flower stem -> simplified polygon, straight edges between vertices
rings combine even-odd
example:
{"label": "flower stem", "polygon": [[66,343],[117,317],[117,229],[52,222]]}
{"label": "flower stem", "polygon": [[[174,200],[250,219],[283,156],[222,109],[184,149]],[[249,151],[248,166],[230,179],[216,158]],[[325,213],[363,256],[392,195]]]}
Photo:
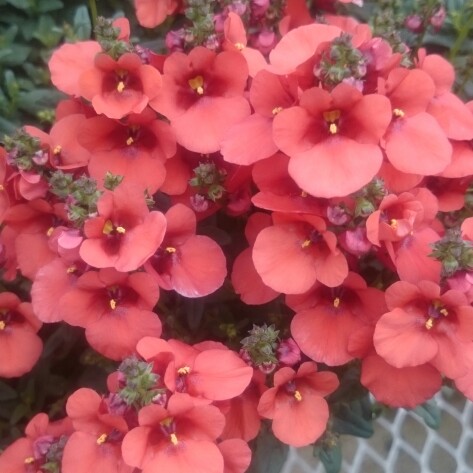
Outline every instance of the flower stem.
{"label": "flower stem", "polygon": [[91,16],[92,24],[94,28],[95,28],[97,20],[98,14],[96,2],[96,0],[88,0]]}

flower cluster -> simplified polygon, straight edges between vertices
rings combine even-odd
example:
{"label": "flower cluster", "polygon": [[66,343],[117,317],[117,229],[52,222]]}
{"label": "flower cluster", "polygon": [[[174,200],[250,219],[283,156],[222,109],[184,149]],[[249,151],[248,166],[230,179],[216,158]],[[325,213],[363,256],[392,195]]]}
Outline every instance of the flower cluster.
{"label": "flower cluster", "polygon": [[[109,378],[107,395],[83,387],[68,397],[65,420],[51,424],[42,413],[29,423],[25,437],[14,442],[0,457],[0,471],[84,473],[92,470],[105,472],[243,473],[251,462],[249,443],[259,435],[263,418],[270,420],[274,437],[297,448],[320,440],[330,423],[331,410],[326,398],[337,390],[344,366],[358,366],[358,383],[380,403],[411,409],[433,397],[447,377],[466,396],[473,400],[473,213],[465,197],[473,179],[473,102],[465,104],[453,92],[454,67],[439,55],[418,51],[401,53],[354,19],[328,14],[315,23],[303,1],[227,1],[217,16],[207,2],[188,1],[184,10],[193,23],[165,56],[131,44],[127,19],[98,22],[97,40],[62,45],[49,61],[52,83],[70,98],[57,105],[55,125],[47,133],[29,125],[5,140],[0,152],[0,257],[4,280],[12,281],[19,275],[31,281],[31,302],[23,302],[12,292],[0,294],[0,348],[2,377],[19,377],[30,370],[41,355],[42,342],[37,333],[43,323],[64,322],[84,329],[88,344],[102,355],[121,364]],[[193,343],[173,325],[173,307],[162,303],[163,294],[196,301],[216,292],[229,294],[267,318],[246,336],[238,331],[248,323],[231,323],[225,337]],[[137,15],[143,26],[154,27],[185,7],[178,0],[154,1],[136,0]],[[204,231],[210,221],[220,236]],[[270,309],[276,301],[280,313],[271,318]],[[249,32],[258,21],[262,27],[256,36]],[[206,41],[199,40],[203,28],[207,32]]]}

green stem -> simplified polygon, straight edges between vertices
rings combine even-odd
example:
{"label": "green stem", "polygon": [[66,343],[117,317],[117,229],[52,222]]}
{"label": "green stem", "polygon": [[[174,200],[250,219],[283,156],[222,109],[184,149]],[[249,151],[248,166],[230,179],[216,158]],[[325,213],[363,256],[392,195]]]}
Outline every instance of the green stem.
{"label": "green stem", "polygon": [[98,14],[96,2],[96,0],[88,0],[91,16],[93,28],[95,28],[97,20]]}
{"label": "green stem", "polygon": [[460,30],[456,39],[450,51],[449,58],[452,62],[456,57],[462,46],[464,42],[467,38],[470,32],[473,28],[473,13],[465,23]]}

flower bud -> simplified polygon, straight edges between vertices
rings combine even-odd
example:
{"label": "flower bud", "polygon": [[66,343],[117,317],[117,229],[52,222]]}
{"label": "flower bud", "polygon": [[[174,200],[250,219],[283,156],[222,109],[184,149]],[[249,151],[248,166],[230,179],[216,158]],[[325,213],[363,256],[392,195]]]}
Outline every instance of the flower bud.
{"label": "flower bud", "polygon": [[291,366],[295,365],[301,361],[301,352],[297,344],[292,338],[288,338],[288,339],[281,341],[277,349],[277,353],[279,362],[286,365]]}

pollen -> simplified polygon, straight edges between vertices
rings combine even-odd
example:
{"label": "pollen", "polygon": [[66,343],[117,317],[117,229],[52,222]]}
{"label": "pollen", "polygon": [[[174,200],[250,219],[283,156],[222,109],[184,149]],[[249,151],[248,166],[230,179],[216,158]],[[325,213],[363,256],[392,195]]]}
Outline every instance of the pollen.
{"label": "pollen", "polygon": [[51,227],[47,230],[46,234],[49,238],[51,236],[54,230],[54,229],[55,228]]}
{"label": "pollen", "polygon": [[334,134],[338,133],[338,127],[335,123],[331,123],[329,126],[329,130],[330,134]]}
{"label": "pollen", "polygon": [[431,317],[426,321],[425,325],[426,329],[428,329],[429,330],[433,328],[434,323],[434,319]]}
{"label": "pollen", "polygon": [[398,108],[394,108],[392,112],[395,117],[399,118],[403,118],[405,116],[405,112],[401,109]]}
{"label": "pollen", "polygon": [[279,106],[274,108],[273,107],[272,114],[275,115],[276,115],[280,113],[283,109],[283,107]]}
{"label": "pollen", "polygon": [[116,227],[116,229],[117,233],[121,234],[125,234],[126,233],[126,229],[124,227],[120,226]]}
{"label": "pollen", "polygon": [[340,304],[340,299],[341,298],[337,297],[333,300],[333,306],[336,308],[338,308]]}
{"label": "pollen", "polygon": [[395,219],[391,219],[390,224],[390,226],[394,229],[396,229],[398,224],[397,220]]}
{"label": "pollen", "polygon": [[177,372],[180,375],[186,375],[190,373],[190,368],[189,366],[185,366],[178,369]]}
{"label": "pollen", "polygon": [[300,392],[297,389],[294,393],[294,397],[299,403],[302,400],[302,396]]}
{"label": "pollen", "polygon": [[444,308],[439,311],[441,315],[442,314],[444,316],[448,316],[449,314],[448,310]]}
{"label": "pollen", "polygon": [[66,269],[66,273],[70,274],[75,272],[76,270],[77,272],[77,267],[74,265],[71,266]]}
{"label": "pollen", "polygon": [[311,245],[311,240],[308,239],[304,241],[301,245],[302,248],[306,248]]}
{"label": "pollen", "polygon": [[4,321],[0,321],[0,330],[4,330],[6,326],[5,322]]}
{"label": "pollen", "polygon": [[240,51],[242,51],[245,47],[243,43],[238,42],[233,45]]}
{"label": "pollen", "polygon": [[134,142],[133,138],[131,137],[130,137],[126,140],[126,144],[129,146],[133,144]]}
{"label": "pollen", "polygon": [[101,445],[106,442],[108,435],[104,433],[105,434],[100,435],[100,437],[98,437],[96,441],[97,445]]}
{"label": "pollen", "polygon": [[124,91],[125,87],[125,83],[122,81],[120,81],[117,85],[117,87],[116,88],[119,93],[122,93]]}
{"label": "pollen", "polygon": [[111,309],[114,310],[115,310],[117,305],[117,301],[114,299],[110,299],[109,304]]}
{"label": "pollen", "polygon": [[177,251],[175,247],[166,247],[165,251],[170,254],[175,253]]}
{"label": "pollen", "polygon": [[26,459],[25,457],[24,463],[26,464],[30,464],[34,463],[35,459],[34,461],[34,457],[27,457]]}
{"label": "pollen", "polygon": [[61,145],[57,145],[53,150],[53,154],[57,155],[61,153],[62,149]]}
{"label": "pollen", "polygon": [[170,436],[170,440],[173,445],[177,445],[179,442],[177,437],[175,433],[171,433]]}
{"label": "pollen", "polygon": [[114,228],[113,223],[112,224],[111,220],[107,220],[104,225],[102,232],[103,234],[107,235],[111,234]]}
{"label": "pollen", "polygon": [[204,81],[203,76],[199,75],[189,80],[188,79],[188,83],[191,88],[192,89],[197,92],[198,95],[203,95],[204,91],[203,84],[204,86]]}

